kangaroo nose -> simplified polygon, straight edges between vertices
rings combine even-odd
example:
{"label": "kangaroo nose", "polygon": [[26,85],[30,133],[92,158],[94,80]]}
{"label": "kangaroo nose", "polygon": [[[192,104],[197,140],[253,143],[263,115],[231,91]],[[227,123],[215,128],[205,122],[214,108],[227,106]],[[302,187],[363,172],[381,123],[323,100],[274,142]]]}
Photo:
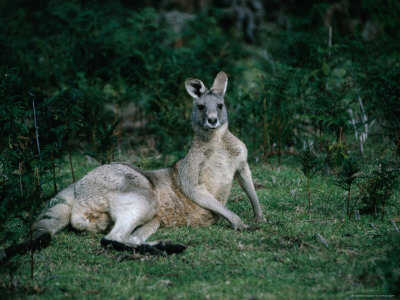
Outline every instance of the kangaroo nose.
{"label": "kangaroo nose", "polygon": [[208,119],[208,123],[212,125],[215,125],[217,122],[217,118],[215,117],[209,117]]}

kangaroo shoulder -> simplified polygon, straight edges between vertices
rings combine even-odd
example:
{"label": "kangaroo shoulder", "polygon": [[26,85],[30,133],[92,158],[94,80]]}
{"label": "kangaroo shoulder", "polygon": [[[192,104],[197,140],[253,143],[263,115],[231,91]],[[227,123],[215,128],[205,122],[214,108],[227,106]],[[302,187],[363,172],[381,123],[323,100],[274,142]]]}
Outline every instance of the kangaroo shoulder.
{"label": "kangaroo shoulder", "polygon": [[223,140],[224,146],[231,158],[241,161],[247,161],[247,155],[248,153],[246,145],[238,138],[230,132],[227,132],[224,136]]}

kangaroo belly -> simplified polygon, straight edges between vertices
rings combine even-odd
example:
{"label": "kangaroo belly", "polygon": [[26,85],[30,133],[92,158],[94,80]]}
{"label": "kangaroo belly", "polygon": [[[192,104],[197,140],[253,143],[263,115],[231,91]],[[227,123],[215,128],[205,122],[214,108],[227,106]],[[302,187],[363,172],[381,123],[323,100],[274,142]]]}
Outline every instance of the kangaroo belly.
{"label": "kangaroo belly", "polygon": [[178,190],[173,188],[166,190],[165,188],[160,194],[160,202],[158,212],[157,214],[162,227],[189,226],[207,226],[213,224],[218,218],[218,216],[194,203],[194,202],[190,200]]}
{"label": "kangaroo belly", "polygon": [[220,202],[225,205],[229,196],[232,185],[233,180],[235,171],[235,163],[227,159],[226,158],[226,154],[224,157],[222,150],[216,151],[210,155],[200,171],[199,178],[199,183],[203,184],[211,195]]}
{"label": "kangaroo belly", "polygon": [[147,172],[145,175],[151,178],[155,185],[159,200],[157,212],[157,216],[160,222],[160,227],[191,226],[207,226],[213,224],[219,217],[210,211],[201,207],[186,197],[177,186],[175,183],[172,169],[163,169],[161,170]]}

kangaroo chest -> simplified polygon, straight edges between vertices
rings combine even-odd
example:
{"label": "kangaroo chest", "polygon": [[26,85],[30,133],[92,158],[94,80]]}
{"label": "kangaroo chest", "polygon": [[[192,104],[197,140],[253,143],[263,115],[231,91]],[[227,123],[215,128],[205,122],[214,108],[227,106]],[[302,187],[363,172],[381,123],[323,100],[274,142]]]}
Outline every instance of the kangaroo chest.
{"label": "kangaroo chest", "polygon": [[189,198],[184,192],[186,185],[195,186],[203,186],[207,191],[211,195],[218,201],[225,205],[227,201],[235,174],[241,162],[246,159],[246,149],[233,135],[229,135],[206,145],[200,142],[194,142],[186,157],[180,161],[163,175],[161,171],[157,171],[156,179],[154,182],[159,194],[160,204],[159,202],[158,217],[163,227],[180,226],[184,225],[203,226],[209,225],[215,222],[217,216],[210,211],[200,206]]}
{"label": "kangaroo chest", "polygon": [[199,174],[199,183],[205,186],[208,192],[212,195],[219,201],[225,204],[228,198],[237,166],[236,160],[222,146],[207,148],[204,152],[204,160],[200,163]]}
{"label": "kangaroo chest", "polygon": [[[172,179],[175,175],[163,176],[159,173],[159,178],[164,178],[164,184],[160,180],[157,184],[159,192],[160,202],[158,212],[158,218],[160,219],[162,227],[187,226],[187,225],[196,226],[206,226],[212,224],[217,220],[217,216],[210,211],[201,207],[185,196],[181,190]],[[230,191],[236,168],[234,160],[230,159],[222,148],[218,147],[201,152],[203,156],[197,170],[197,184],[203,185],[212,196],[225,205],[228,198]]]}

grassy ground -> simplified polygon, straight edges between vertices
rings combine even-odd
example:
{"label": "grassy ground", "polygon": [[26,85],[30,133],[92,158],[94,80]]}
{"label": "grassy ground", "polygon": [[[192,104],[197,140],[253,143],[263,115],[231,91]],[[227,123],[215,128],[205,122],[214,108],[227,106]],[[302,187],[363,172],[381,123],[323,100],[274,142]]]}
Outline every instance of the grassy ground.
{"label": "grassy ground", "polygon": [[[389,208],[385,221],[375,220],[371,217],[362,216],[360,221],[342,219],[345,196],[343,192],[332,184],[332,176],[322,176],[315,178],[311,183],[312,199],[312,219],[308,218],[305,185],[305,180],[300,171],[289,162],[279,170],[266,165],[252,166],[253,176],[259,188],[258,193],[266,219],[255,231],[234,232],[223,219],[209,228],[190,228],[160,229],[150,240],[166,239],[186,244],[188,248],[184,253],[167,257],[147,256],[102,249],[99,242],[102,235],[64,231],[54,237],[49,247],[35,254],[34,281],[30,280],[30,255],[24,255],[14,277],[17,288],[13,293],[4,288],[10,282],[7,273],[1,273],[1,297],[41,299],[71,298],[86,299],[332,299],[355,297],[388,294],[382,283],[384,269],[380,261],[387,258],[387,251],[392,247],[394,227],[389,219],[399,220],[400,205]],[[251,205],[239,187],[234,185],[228,206],[248,223],[253,224]],[[82,176],[86,171],[94,166],[84,162],[77,169],[78,176]],[[319,236],[327,242],[326,246]]]}

